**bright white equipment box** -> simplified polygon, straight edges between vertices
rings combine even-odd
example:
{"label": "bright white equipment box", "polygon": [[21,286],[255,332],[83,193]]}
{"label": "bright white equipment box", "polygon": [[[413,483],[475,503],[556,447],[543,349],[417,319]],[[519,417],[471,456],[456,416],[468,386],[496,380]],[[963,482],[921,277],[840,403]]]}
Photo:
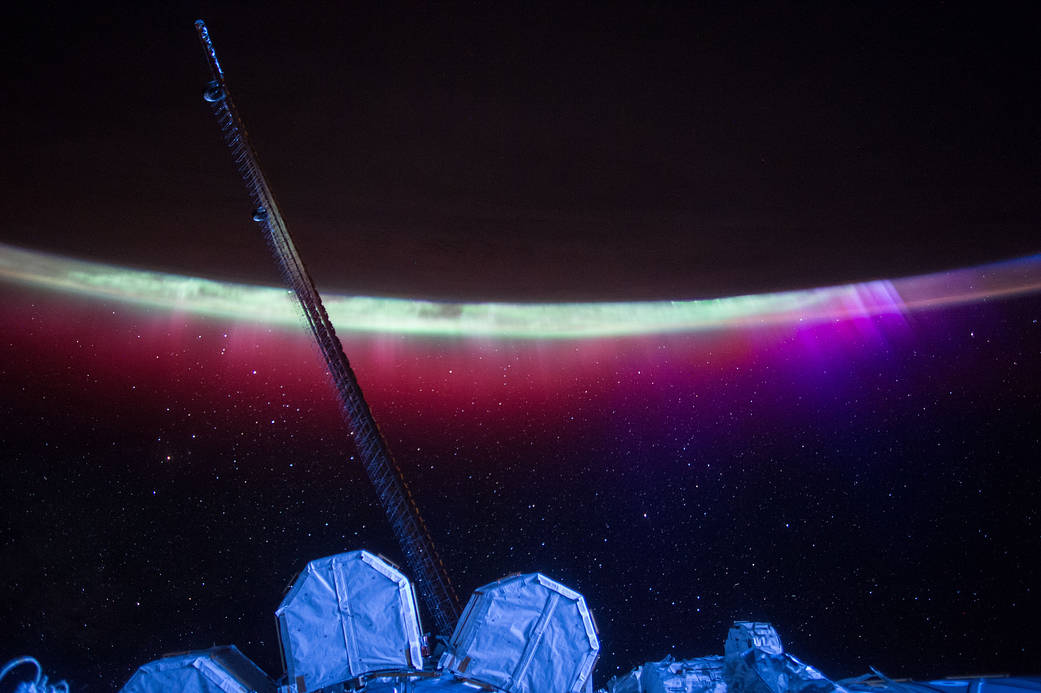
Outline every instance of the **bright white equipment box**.
{"label": "bright white equipment box", "polygon": [[599,643],[594,624],[582,595],[538,573],[506,577],[474,591],[452,636],[448,649],[441,659],[439,667],[461,677],[482,682],[511,693],[576,693],[585,689],[599,652]]}
{"label": "bright white equipment box", "polygon": [[421,670],[422,666],[421,635],[415,597],[411,583],[398,569],[385,560],[365,551],[354,551],[312,561],[298,577],[275,613],[289,681],[301,693],[344,682],[377,671]]}

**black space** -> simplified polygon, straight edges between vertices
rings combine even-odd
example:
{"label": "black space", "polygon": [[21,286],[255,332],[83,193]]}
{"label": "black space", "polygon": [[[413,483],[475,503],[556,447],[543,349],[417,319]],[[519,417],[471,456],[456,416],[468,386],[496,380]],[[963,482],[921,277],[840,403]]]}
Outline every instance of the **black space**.
{"label": "black space", "polygon": [[236,98],[292,230],[320,286],[351,292],[451,299],[588,300],[714,296],[914,274],[1037,252],[1041,194],[1038,30],[1029,6],[929,3],[828,7],[765,3],[711,8],[656,2],[626,5],[485,3],[342,5],[335,9],[174,2],[119,11],[42,5],[7,23],[3,241],[146,268],[273,283],[278,281],[249,221],[249,205],[200,94],[207,76],[191,21],[206,18]]}

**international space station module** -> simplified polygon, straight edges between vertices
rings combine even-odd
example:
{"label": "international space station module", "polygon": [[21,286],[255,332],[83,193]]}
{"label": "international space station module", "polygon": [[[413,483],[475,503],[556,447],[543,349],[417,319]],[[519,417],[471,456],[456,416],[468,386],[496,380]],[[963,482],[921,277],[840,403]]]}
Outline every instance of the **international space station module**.
{"label": "international space station module", "polygon": [[[424,636],[412,583],[398,568],[384,558],[365,551],[353,551],[311,561],[293,583],[275,612],[285,674],[278,681],[271,678],[233,645],[166,656],[139,667],[119,693],[345,693],[352,690],[379,693],[469,692],[510,693],[593,693],[592,673],[600,647],[593,618],[580,594],[539,573],[512,575],[474,590],[449,640],[432,643]],[[611,679],[598,693],[1041,693],[1041,677],[974,677],[915,682],[890,680],[878,672],[836,682],[784,651],[778,632],[768,623],[738,621],[729,629],[722,654],[687,660],[666,659],[646,663],[623,676]],[[69,693],[62,683],[49,688],[38,674],[36,682],[21,683],[17,693]]]}
{"label": "international space station module", "polygon": [[[274,682],[233,646],[168,656],[140,667],[120,693],[290,693],[364,691],[372,693],[419,693],[429,691],[483,691],[502,693],[593,693],[592,672],[600,648],[594,622],[582,595],[539,573],[511,575],[475,590],[450,638],[431,652],[423,635],[411,582],[388,560],[360,550],[311,561],[295,581],[275,613],[286,674],[281,684]],[[895,682],[879,674],[836,682],[784,651],[777,631],[768,623],[735,622],[728,633],[723,655],[680,661],[670,658],[645,664],[608,682],[598,693],[978,693],[1019,693],[1041,690],[1040,678],[1016,678]]]}

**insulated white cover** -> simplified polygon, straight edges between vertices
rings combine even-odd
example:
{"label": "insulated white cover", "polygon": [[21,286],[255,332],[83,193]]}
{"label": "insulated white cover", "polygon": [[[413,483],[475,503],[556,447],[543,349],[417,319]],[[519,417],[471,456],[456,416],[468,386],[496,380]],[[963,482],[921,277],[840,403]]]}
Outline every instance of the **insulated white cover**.
{"label": "insulated white cover", "polygon": [[447,672],[443,672],[439,677],[413,677],[409,680],[402,676],[390,677],[377,677],[367,680],[363,689],[365,693],[480,693],[487,690],[487,687],[479,687],[470,682],[459,679]]}
{"label": "insulated white cover", "polygon": [[724,644],[724,652],[727,657],[737,656],[752,648],[771,655],[779,655],[783,653],[783,647],[777,632],[770,623],[761,622],[735,621],[729,631],[727,639]]}
{"label": "insulated white cover", "polygon": [[418,614],[411,584],[403,574],[385,560],[365,551],[355,551],[311,561],[296,580],[276,612],[289,681],[301,693],[343,682],[371,672],[422,668],[421,640]]}
{"label": "insulated white cover", "polygon": [[650,693],[727,693],[727,687],[724,677],[724,664],[723,657],[711,656],[683,661],[674,661],[670,656],[659,662],[645,664],[642,669],[641,690]]}
{"label": "insulated white cover", "polygon": [[234,646],[229,646],[165,657],[151,662],[140,667],[119,693],[168,693],[173,690],[182,693],[274,693],[275,686],[266,675]]}
{"label": "insulated white cover", "polygon": [[508,577],[480,588],[473,593],[455,630],[439,666],[459,676],[489,684],[510,693],[576,693],[584,688],[589,679],[599,651],[598,637],[584,598],[578,593],[538,573]]}

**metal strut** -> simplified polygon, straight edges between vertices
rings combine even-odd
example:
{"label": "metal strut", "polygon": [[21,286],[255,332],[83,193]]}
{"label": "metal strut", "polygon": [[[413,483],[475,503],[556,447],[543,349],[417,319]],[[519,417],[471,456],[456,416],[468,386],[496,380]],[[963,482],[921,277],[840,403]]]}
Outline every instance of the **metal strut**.
{"label": "metal strut", "polygon": [[364,468],[375,489],[401,547],[408,567],[415,578],[417,590],[435,622],[439,634],[450,635],[460,614],[459,601],[415,502],[372,414],[324,307],[320,296],[299,255],[261,169],[245,128],[228,91],[222,70],[203,20],[195,23],[212,76],[203,97],[211,107],[255,208],[253,219],[261,225],[286,282],[298,298],[309,327],[317,342],[336,387],[343,412]]}

